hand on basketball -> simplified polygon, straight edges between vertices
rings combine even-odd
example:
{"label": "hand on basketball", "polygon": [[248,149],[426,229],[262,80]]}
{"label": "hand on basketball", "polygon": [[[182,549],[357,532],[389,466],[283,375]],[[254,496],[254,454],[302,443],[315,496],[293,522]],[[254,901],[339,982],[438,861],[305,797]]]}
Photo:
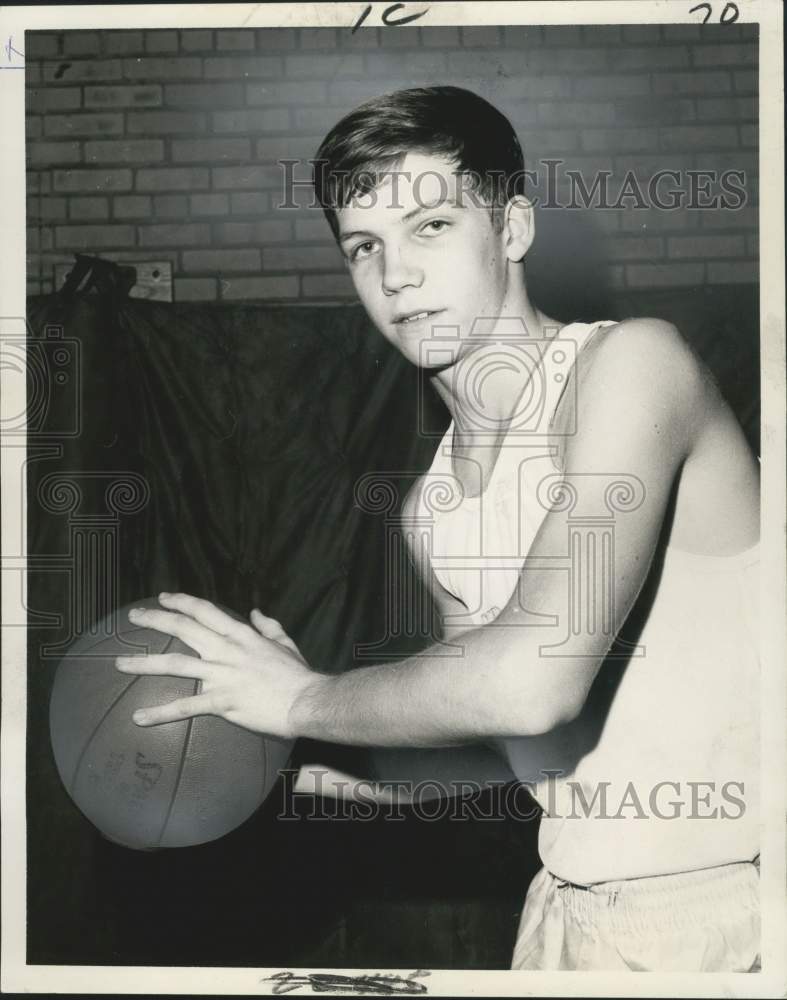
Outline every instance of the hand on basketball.
{"label": "hand on basketball", "polygon": [[115,664],[121,672],[143,675],[163,675],[194,678],[203,682],[199,694],[133,713],[134,723],[146,726],[181,720],[197,715],[217,715],[250,730],[284,738],[295,738],[289,718],[292,705],[301,692],[321,676],[311,670],[296,646],[278,622],[255,609],[250,616],[251,625],[232,617],[208,601],[183,594],[159,594],[162,609],[134,609],[128,614],[131,623],[166,633],[178,638],[196,652],[199,658],[176,652],[142,656],[118,657]]}

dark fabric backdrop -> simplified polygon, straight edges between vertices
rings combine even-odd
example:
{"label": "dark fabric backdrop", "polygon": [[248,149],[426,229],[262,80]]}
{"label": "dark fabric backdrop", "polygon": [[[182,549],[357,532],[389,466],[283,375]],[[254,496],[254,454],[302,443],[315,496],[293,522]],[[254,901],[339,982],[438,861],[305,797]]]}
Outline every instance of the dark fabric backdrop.
{"label": "dark fabric backdrop", "polygon": [[[311,799],[298,798],[291,808],[301,819],[281,821],[282,787],[241,828],[211,845],[142,855],[106,842],[77,811],[59,782],[49,746],[48,700],[59,644],[68,644],[74,587],[71,534],[79,518],[106,513],[106,477],[138,476],[150,486],[147,503],[117,517],[117,579],[103,598],[118,605],[164,590],[185,590],[247,613],[255,605],[281,620],[314,667],[334,673],[366,661],[353,655],[358,643],[373,643],[385,636],[389,525],[357,501],[356,484],[366,472],[384,472],[400,501],[413,476],[429,465],[437,438],[419,433],[418,416],[436,436],[446,425],[446,414],[419,373],[390,348],[357,307],[330,308],[153,304],[99,295],[34,297],[28,302],[29,349],[40,354],[44,369],[57,342],[78,344],[65,383],[32,407],[28,485],[28,550],[34,562],[28,580],[29,634],[28,803],[28,959],[31,963],[506,968],[526,887],[537,867],[536,824],[507,819],[503,822],[348,821],[310,822]],[[541,306],[562,320],[657,315],[674,321],[710,365],[756,449],[759,429],[757,289],[748,287],[618,294],[615,301],[578,297],[572,305],[545,286]],[[428,641],[428,620],[409,630],[394,614],[391,639],[379,647],[379,655],[405,655]],[[364,768],[363,752],[301,743],[294,761],[321,758],[351,770]],[[53,473],[79,482],[84,494],[77,512],[54,505],[46,487]],[[62,626],[44,626],[38,614],[62,615]],[[36,455],[36,448],[58,444],[60,456]],[[79,399],[79,432],[65,437],[75,412]],[[41,390],[33,378],[29,401]]]}

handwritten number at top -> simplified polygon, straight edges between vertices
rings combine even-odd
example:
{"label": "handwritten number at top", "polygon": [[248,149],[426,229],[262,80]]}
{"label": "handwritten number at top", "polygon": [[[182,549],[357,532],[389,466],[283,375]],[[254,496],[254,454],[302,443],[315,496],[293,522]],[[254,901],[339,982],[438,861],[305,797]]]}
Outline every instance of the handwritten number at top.
{"label": "handwritten number at top", "polygon": [[[720,16],[720,23],[725,24],[731,24],[738,20],[740,13],[736,4],[728,1],[725,5]],[[705,12],[703,24],[707,23],[712,15],[712,5],[706,1],[691,8],[688,13],[693,13],[700,10]]]}
{"label": "handwritten number at top", "polygon": [[[397,12],[403,11],[407,6],[403,3],[395,3],[385,9],[382,14],[381,19],[384,26],[402,26],[410,23],[422,17],[428,11],[428,7],[421,11],[411,14],[406,14],[396,17]],[[364,22],[372,10],[372,5],[367,6],[353,27],[351,33],[354,33]]]}

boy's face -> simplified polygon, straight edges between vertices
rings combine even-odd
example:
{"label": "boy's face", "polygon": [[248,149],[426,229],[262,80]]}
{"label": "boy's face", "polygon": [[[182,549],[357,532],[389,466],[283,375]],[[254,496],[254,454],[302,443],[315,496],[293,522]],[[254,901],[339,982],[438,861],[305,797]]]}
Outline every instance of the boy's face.
{"label": "boy's face", "polygon": [[[357,197],[338,213],[340,245],[360,299],[379,331],[413,363],[428,367],[444,366],[446,360],[430,362],[427,349],[434,327],[457,328],[460,344],[468,338],[477,317],[487,318],[505,315],[511,304],[507,300],[510,279],[504,232],[495,232],[488,207],[481,205],[449,161],[427,154],[409,153],[394,178],[388,176],[378,188]],[[454,331],[444,329],[436,332],[442,341]]]}

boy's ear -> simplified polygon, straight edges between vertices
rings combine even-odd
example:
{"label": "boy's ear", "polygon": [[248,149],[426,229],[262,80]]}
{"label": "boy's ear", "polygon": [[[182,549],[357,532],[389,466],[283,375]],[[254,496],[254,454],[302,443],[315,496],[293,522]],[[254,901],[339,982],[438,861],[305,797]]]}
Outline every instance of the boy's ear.
{"label": "boy's ear", "polygon": [[503,233],[505,244],[505,252],[508,259],[513,262],[521,261],[524,257],[532,244],[535,233],[534,212],[532,203],[523,195],[516,195],[508,201],[505,209]]}

